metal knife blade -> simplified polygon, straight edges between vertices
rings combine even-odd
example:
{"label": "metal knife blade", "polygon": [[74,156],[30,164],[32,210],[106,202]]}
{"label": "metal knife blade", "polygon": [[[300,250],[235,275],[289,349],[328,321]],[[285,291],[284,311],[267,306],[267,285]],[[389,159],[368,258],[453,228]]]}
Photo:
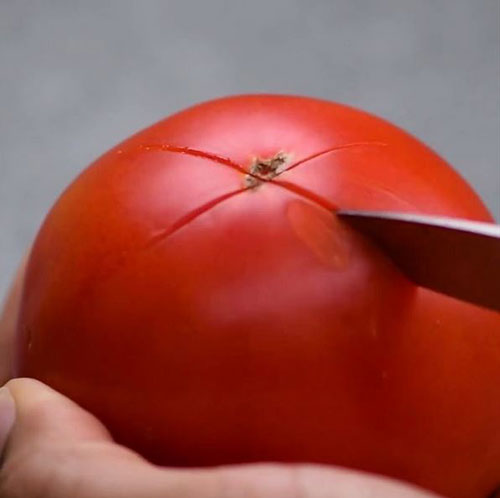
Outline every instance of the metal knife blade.
{"label": "metal knife blade", "polygon": [[500,311],[500,226],[492,223],[475,222],[451,218],[417,215],[404,213],[342,210],[336,213],[343,221],[370,238],[385,252],[410,280],[419,285],[469,302]]}

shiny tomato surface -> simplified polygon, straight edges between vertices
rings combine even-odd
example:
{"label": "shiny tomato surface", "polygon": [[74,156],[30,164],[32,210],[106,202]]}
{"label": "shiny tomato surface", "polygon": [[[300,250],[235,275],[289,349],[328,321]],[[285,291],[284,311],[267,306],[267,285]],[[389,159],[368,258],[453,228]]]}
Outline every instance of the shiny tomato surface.
{"label": "shiny tomato surface", "polygon": [[314,462],[342,465],[397,477],[457,498],[486,497],[500,482],[500,314],[417,287],[408,281],[376,247],[335,218],[336,208],[402,211],[492,221],[486,209],[472,189],[439,156],[404,131],[376,117],[342,105],[309,98],[261,95],[225,98],[195,106],[166,119],[120,143],[87,168],[60,197],[41,228],[32,251],[18,328],[19,342],[17,374],[41,379],[101,417],[117,439],[155,462],[168,465],[193,466],[259,461]]}

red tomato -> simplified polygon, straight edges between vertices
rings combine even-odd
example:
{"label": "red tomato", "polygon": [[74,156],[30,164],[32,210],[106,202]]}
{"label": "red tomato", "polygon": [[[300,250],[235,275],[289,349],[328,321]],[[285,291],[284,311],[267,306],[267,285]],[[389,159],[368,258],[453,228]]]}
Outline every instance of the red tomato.
{"label": "red tomato", "polygon": [[256,461],[319,462],[363,469],[404,479],[453,497],[484,497],[500,484],[500,314],[416,287],[405,279],[376,247],[335,218],[336,207],[404,211],[492,221],[478,196],[441,158],[407,133],[376,117],[341,105],[308,98],[281,96],[241,96],[204,103],[166,119],[119,144],[86,169],[61,196],[43,224],[32,251],[19,323],[18,374],[40,379],[77,401],[103,420],[118,440],[161,464],[194,466]]}

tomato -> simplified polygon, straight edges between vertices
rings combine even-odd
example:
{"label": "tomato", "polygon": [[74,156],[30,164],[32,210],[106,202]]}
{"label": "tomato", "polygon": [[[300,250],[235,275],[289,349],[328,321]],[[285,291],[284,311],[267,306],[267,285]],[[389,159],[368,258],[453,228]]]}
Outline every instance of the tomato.
{"label": "tomato", "polygon": [[454,497],[484,497],[500,484],[500,314],[412,285],[375,246],[337,219],[336,208],[402,211],[492,221],[480,199],[459,175],[430,149],[400,129],[372,115],[342,105],[309,98],[263,95],[232,97],[201,104],[167,118],[114,147],[86,169],[60,197],[43,224],[32,250],[19,322],[18,374],[38,378],[64,393],[101,418],[117,439],[154,461],[165,465],[194,466],[258,461],[315,462],[340,465],[390,475]]}

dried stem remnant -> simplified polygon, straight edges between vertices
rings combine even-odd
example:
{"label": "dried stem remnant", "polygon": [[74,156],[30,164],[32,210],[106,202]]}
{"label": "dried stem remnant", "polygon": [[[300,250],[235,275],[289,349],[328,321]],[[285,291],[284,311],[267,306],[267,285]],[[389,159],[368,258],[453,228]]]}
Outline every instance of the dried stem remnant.
{"label": "dried stem remnant", "polygon": [[264,182],[271,180],[285,170],[290,161],[290,156],[282,152],[280,152],[273,157],[268,159],[255,158],[250,167],[249,174],[246,175],[245,180],[245,186],[248,188],[255,188]]}

